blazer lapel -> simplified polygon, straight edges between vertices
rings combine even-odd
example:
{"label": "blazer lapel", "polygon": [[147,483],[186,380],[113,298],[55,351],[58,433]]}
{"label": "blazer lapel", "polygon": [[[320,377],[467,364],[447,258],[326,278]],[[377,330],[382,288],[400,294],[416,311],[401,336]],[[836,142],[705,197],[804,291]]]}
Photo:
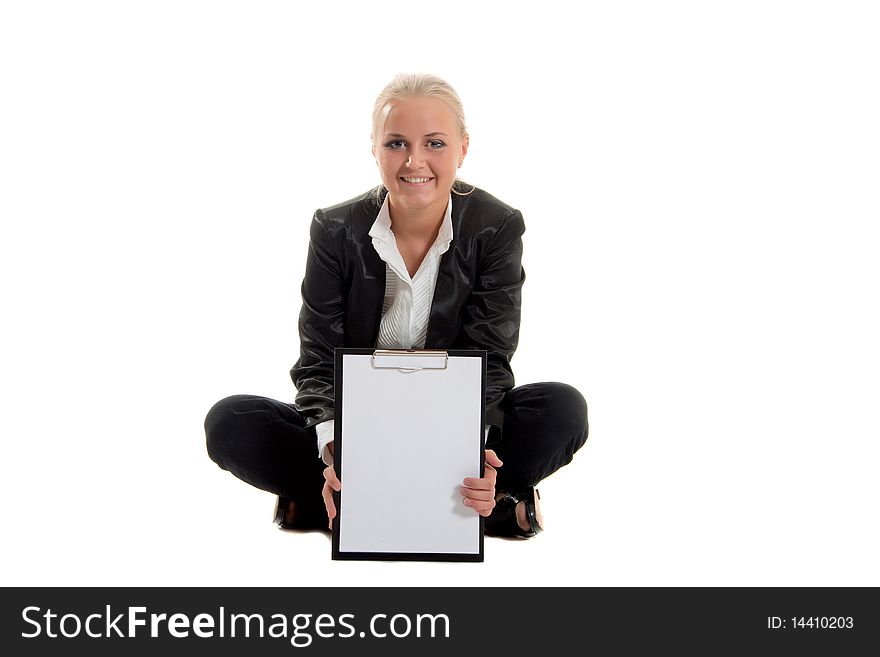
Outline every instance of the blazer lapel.
{"label": "blazer lapel", "polygon": [[454,259],[452,246],[442,257],[430,312],[425,344],[426,348],[450,348],[455,337],[455,329],[454,324],[458,314],[454,312],[455,278],[452,272]]}
{"label": "blazer lapel", "polygon": [[459,196],[452,194],[452,216],[453,238],[446,252],[442,255],[430,311],[425,344],[425,348],[451,348],[457,335],[458,305],[455,299],[456,291],[462,289],[460,280],[462,273],[457,265],[457,243],[461,244],[464,237],[460,220],[461,208]]}
{"label": "blazer lapel", "polygon": [[378,338],[385,291],[385,264],[370,243],[369,249],[365,250],[364,256],[364,281],[363,298],[355,300],[363,316],[363,325],[368,332],[366,342],[369,347],[375,346]]}
{"label": "blazer lapel", "polygon": [[350,244],[353,252],[348,261],[355,268],[351,275],[351,286],[348,292],[348,316],[350,320],[347,346],[368,348],[375,347],[378,338],[386,284],[385,264],[376,251],[368,232],[375,219],[373,207],[359,204],[357,208],[358,214],[352,218],[352,234]]}

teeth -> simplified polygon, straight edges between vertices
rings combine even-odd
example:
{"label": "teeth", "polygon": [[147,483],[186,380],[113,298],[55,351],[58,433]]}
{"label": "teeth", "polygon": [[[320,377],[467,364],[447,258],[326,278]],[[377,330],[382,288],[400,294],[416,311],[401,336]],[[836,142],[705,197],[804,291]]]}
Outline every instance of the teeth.
{"label": "teeth", "polygon": [[403,179],[407,182],[412,183],[421,183],[426,182],[430,180],[430,178],[408,178],[404,177]]}

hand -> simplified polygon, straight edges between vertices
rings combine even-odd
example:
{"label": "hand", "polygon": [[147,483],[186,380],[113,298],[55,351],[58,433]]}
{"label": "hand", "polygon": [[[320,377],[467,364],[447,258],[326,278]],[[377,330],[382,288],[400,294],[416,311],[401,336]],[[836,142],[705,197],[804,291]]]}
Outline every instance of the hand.
{"label": "hand", "polygon": [[322,491],[322,495],[329,520],[329,528],[332,529],[333,520],[336,515],[336,511],[332,491],[341,491],[341,483],[337,477],[333,465],[324,468],[323,474],[325,481]]}
{"label": "hand", "polygon": [[464,504],[472,508],[481,516],[488,517],[491,513],[496,503],[495,498],[495,486],[497,475],[496,467],[501,467],[502,463],[493,450],[485,450],[485,473],[483,478],[464,478],[460,492],[464,499]]}

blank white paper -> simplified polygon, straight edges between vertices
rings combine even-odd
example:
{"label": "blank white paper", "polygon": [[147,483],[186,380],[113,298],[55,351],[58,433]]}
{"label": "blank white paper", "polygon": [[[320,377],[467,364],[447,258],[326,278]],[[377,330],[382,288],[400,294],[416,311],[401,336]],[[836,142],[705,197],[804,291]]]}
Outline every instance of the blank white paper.
{"label": "blank white paper", "polygon": [[371,355],[343,355],[342,411],[342,482],[339,534],[339,552],[370,552],[479,554],[479,514],[464,505],[459,490],[465,477],[479,477],[483,455],[481,451],[482,415],[482,359],[473,357],[449,357],[446,369],[424,369],[412,372],[372,367]]}

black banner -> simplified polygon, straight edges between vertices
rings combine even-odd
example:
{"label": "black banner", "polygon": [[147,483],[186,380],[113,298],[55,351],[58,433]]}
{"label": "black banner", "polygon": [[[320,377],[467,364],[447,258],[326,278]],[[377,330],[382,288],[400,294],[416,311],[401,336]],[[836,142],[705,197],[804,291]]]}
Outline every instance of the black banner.
{"label": "black banner", "polygon": [[478,649],[520,654],[608,649],[703,654],[732,649],[797,650],[799,654],[851,654],[854,649],[877,644],[879,606],[876,588],[333,588],[14,588],[2,590],[2,648],[5,654],[64,654],[115,655],[142,650],[165,655],[189,654],[205,648],[215,654],[278,654],[345,655],[377,650],[386,655],[427,655],[468,654]]}

